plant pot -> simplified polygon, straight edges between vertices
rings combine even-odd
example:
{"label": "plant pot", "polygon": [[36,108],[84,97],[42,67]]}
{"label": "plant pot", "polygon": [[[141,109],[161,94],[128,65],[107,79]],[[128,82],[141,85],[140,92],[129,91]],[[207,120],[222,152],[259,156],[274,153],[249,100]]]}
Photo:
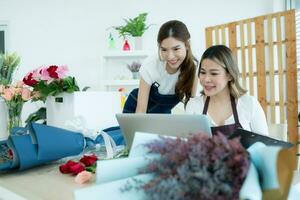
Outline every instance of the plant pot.
{"label": "plant pot", "polygon": [[140,78],[139,73],[140,72],[132,72],[132,79],[139,79]]}
{"label": "plant pot", "polygon": [[142,50],[143,43],[142,38],[143,37],[133,37],[134,39],[134,50]]}

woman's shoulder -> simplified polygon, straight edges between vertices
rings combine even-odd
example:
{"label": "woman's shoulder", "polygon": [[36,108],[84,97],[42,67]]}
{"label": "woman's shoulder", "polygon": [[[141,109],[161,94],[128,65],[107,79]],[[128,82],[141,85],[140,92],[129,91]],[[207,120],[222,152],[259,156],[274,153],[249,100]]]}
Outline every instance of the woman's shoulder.
{"label": "woman's shoulder", "polygon": [[242,95],[238,100],[238,104],[246,109],[250,109],[252,110],[254,106],[258,105],[259,103],[256,97],[246,94]]}
{"label": "woman's shoulder", "polygon": [[197,96],[189,99],[189,100],[186,107],[186,112],[189,113],[195,113],[199,112],[203,110],[203,96],[201,95],[202,96]]}
{"label": "woman's shoulder", "polygon": [[247,102],[257,101],[257,98],[246,93],[247,94],[242,95],[239,99],[242,101]]}

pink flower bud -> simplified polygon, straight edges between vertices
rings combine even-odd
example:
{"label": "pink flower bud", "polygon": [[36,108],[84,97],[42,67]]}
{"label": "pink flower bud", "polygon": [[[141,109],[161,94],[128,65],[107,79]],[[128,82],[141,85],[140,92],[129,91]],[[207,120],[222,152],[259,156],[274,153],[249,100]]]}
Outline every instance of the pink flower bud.
{"label": "pink flower bud", "polygon": [[25,88],[23,88],[22,93],[22,99],[25,101],[27,101],[31,99],[31,91],[29,89]]}
{"label": "pink flower bud", "polygon": [[83,184],[91,180],[92,176],[92,173],[87,171],[83,171],[78,174],[77,175],[75,178],[75,182],[79,184]]}
{"label": "pink flower bud", "polygon": [[23,81],[19,81],[16,83],[16,87],[21,88],[24,86],[24,82]]}
{"label": "pink flower bud", "polygon": [[58,76],[59,79],[60,77],[60,79],[65,77],[67,75],[68,71],[68,67],[64,65],[60,66],[59,66],[56,71],[56,72]]}
{"label": "pink flower bud", "polygon": [[13,100],[12,99],[14,95],[11,90],[10,88],[5,88],[7,89],[4,89],[2,97],[7,101]]}

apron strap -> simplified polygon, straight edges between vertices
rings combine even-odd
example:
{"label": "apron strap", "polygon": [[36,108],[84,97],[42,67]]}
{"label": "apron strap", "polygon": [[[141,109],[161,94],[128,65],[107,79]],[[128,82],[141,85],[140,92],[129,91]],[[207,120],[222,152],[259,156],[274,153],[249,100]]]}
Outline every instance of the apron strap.
{"label": "apron strap", "polygon": [[202,114],[206,115],[207,114],[208,106],[210,99],[209,95],[208,97],[207,95],[205,102],[203,110],[203,113]]}
{"label": "apron strap", "polygon": [[[232,109],[235,122],[235,123],[240,125],[241,126],[239,121],[237,112],[235,100],[233,96],[231,94],[230,96]],[[203,113],[201,113],[205,115],[207,114],[208,106],[210,99],[209,95],[208,97],[207,95],[205,102],[203,110]]]}
{"label": "apron strap", "polygon": [[231,104],[234,118],[236,124],[239,124],[240,126],[241,127],[238,117],[236,106],[236,103],[234,98],[231,94],[230,96],[231,100]]}

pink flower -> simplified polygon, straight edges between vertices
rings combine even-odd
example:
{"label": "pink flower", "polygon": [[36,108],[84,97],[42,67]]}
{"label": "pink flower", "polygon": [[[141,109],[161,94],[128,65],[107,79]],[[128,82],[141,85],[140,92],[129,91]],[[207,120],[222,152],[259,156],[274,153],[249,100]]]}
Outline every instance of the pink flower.
{"label": "pink flower", "polygon": [[3,92],[3,93],[2,97],[7,101],[13,100],[12,99],[14,95],[14,94],[10,88],[5,88]]}
{"label": "pink flower", "polygon": [[43,66],[39,67],[39,68],[32,71],[32,78],[37,81],[40,81],[41,79],[41,73],[43,68],[47,68],[44,66]]}
{"label": "pink flower", "polygon": [[77,175],[75,178],[75,182],[79,184],[83,184],[91,180],[92,176],[92,173],[87,171],[83,171],[78,174]]}
{"label": "pink flower", "polygon": [[24,86],[24,82],[22,81],[18,81],[16,84],[17,89],[18,88],[22,88]]}
{"label": "pink flower", "polygon": [[60,79],[65,77],[67,75],[68,71],[68,67],[64,65],[60,66],[56,69],[56,72],[59,79],[60,77]]}
{"label": "pink flower", "polygon": [[52,79],[49,74],[48,69],[46,66],[44,69],[43,67],[40,71],[41,79],[42,80],[48,81],[47,82],[52,80]]}
{"label": "pink flower", "polygon": [[22,94],[22,99],[25,101],[27,101],[31,99],[31,91],[29,89],[25,88],[22,89],[22,93],[21,96]]}

